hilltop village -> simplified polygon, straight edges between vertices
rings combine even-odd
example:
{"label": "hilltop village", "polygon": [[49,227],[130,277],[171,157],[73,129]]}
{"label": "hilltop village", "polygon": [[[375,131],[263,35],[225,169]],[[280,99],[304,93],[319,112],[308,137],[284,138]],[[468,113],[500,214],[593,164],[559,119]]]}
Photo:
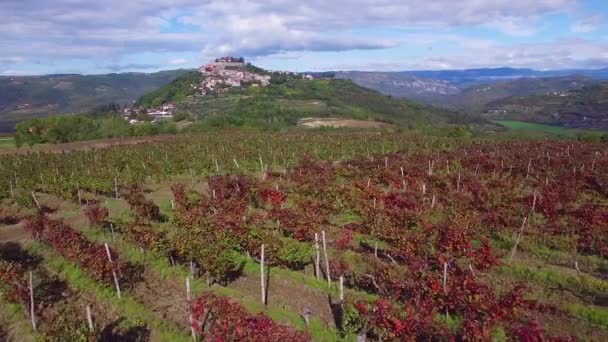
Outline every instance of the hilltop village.
{"label": "hilltop village", "polygon": [[[273,78],[282,76],[303,78],[310,80],[314,79],[313,75],[305,74],[301,74],[284,71],[276,71],[270,72],[257,68],[246,62],[243,57],[220,57],[205,65],[201,66],[198,70],[202,75],[200,83],[196,84],[191,84],[194,96],[206,96],[227,93],[231,88],[248,87],[265,87],[270,85]],[[122,113],[123,118],[133,124],[146,121],[158,122],[173,119],[175,108],[174,104],[166,103],[160,107],[152,108],[139,107],[133,108],[125,108]]]}
{"label": "hilltop village", "polygon": [[270,85],[271,75],[263,75],[252,72],[250,72],[243,58],[227,57],[217,59],[213,62],[198,68],[204,77],[201,83],[195,86],[199,95],[203,95],[227,92],[230,87],[259,86],[263,87]]}

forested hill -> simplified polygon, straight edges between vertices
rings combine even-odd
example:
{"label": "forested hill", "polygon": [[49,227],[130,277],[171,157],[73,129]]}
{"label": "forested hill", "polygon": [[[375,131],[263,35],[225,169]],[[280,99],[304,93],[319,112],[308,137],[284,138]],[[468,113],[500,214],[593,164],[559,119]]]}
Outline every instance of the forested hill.
{"label": "forested hill", "polygon": [[0,77],[0,132],[12,131],[16,123],[27,119],[65,113],[87,113],[111,104],[123,105],[130,104],[142,95],[167,84],[176,78],[188,72],[188,70],[171,70],[154,73],[130,73],[99,75],[58,75],[36,76],[12,76]]}
{"label": "forested hill", "polygon": [[142,97],[139,102],[146,106],[157,106],[163,103],[171,102],[182,112],[197,120],[205,121],[218,126],[264,126],[277,128],[297,125],[299,119],[307,117],[327,118],[331,117],[382,121],[396,124],[403,127],[414,128],[425,126],[439,126],[451,123],[461,123],[482,122],[480,118],[470,117],[445,109],[441,109],[407,100],[384,95],[377,91],[362,87],[348,80],[326,79],[305,80],[300,77],[274,76],[269,87],[252,87],[232,88],[226,93],[202,96],[197,94],[191,83],[199,82],[202,76],[196,72],[191,72],[175,80],[168,85]]}
{"label": "forested hill", "polygon": [[550,94],[519,97],[512,97],[492,102],[487,105],[487,110],[484,116],[490,119],[514,120],[558,125],[567,127],[601,129],[608,130],[608,81],[588,86],[581,89],[569,91],[558,92]]}

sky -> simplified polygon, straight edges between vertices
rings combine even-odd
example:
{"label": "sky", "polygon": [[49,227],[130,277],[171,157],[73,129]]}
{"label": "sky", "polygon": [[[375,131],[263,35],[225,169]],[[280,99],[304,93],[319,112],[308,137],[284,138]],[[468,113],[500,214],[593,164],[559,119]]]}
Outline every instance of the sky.
{"label": "sky", "polygon": [[539,69],[608,68],[608,0],[412,0],[231,0],[0,0],[0,75],[24,75],[70,73],[154,72],[160,70],[197,67],[219,56],[242,56],[254,64],[272,70],[309,71],[342,70],[373,70],[380,71],[460,69],[490,67],[525,67]]}

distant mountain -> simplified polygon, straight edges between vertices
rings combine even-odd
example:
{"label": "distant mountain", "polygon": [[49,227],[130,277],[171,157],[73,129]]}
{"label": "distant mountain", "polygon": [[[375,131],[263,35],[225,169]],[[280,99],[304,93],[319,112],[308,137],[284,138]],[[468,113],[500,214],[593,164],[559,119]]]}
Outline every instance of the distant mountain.
{"label": "distant mountain", "polygon": [[380,72],[369,72],[351,71],[335,72],[335,78],[348,79],[362,86],[380,91],[384,94],[413,100],[436,106],[440,106],[458,110],[478,112],[485,109],[485,105],[490,102],[513,96],[541,95],[547,93],[579,89],[608,78],[608,69],[590,70],[573,70],[539,71],[531,69],[501,68],[487,69],[424,71]]}
{"label": "distant mountain", "polygon": [[399,97],[418,99],[431,99],[438,95],[452,95],[460,93],[461,89],[453,85],[448,81],[436,79],[419,77],[406,73],[367,72],[353,71],[336,72],[335,77],[341,79],[349,79],[361,86],[379,91],[384,94]]}
{"label": "distant mountain", "polygon": [[169,102],[175,106],[176,111],[187,115],[196,121],[213,127],[232,126],[259,127],[279,129],[296,126],[302,118],[337,118],[379,121],[393,123],[402,127],[413,128],[427,126],[439,127],[452,123],[461,123],[486,122],[478,117],[467,117],[450,110],[437,108],[407,100],[386,96],[377,91],[362,87],[349,80],[337,79],[304,79],[302,74],[273,73],[248,65],[249,70],[272,77],[269,85],[248,86],[246,83],[228,88],[218,88],[218,91],[201,93],[201,85],[210,83],[206,79],[210,77],[196,71],[183,75],[169,84],[141,97],[139,101],[142,105],[155,106]]}
{"label": "distant mountain", "polygon": [[594,85],[589,85],[577,90],[563,91],[540,95],[524,96],[514,96],[488,103],[483,117],[494,120],[513,120],[558,125],[568,127],[598,129],[608,130],[608,82],[602,82]]}
{"label": "distant mountain", "polygon": [[505,67],[501,68],[488,68],[476,69],[454,70],[426,71],[405,71],[404,74],[420,77],[446,81],[453,85],[463,88],[482,83],[490,83],[505,80],[524,78],[539,78],[560,77],[576,75],[586,76],[596,79],[608,79],[608,68],[602,69],[576,69],[556,70],[542,71],[525,68],[512,68]]}
{"label": "distant mountain", "polygon": [[477,85],[466,88],[457,94],[449,96],[436,96],[425,101],[432,104],[474,112],[479,112],[485,110],[487,104],[498,100],[516,96],[542,95],[580,89],[600,82],[588,77],[582,76],[567,76],[565,77],[531,78],[521,78]]}
{"label": "distant mountain", "polygon": [[123,105],[130,104],[143,94],[167,84],[189,70],[171,70],[154,73],[130,73],[99,75],[78,75],[72,74],[37,76],[12,76],[0,77],[0,132],[8,132],[13,130],[16,123],[27,119],[63,113],[86,113],[111,104]]}

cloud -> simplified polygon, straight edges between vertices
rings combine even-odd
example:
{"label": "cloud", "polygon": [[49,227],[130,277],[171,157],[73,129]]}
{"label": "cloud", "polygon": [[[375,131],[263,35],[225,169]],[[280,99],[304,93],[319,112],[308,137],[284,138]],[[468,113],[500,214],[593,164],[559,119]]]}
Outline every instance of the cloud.
{"label": "cloud", "polygon": [[[178,53],[201,53],[203,59],[227,54],[242,55],[246,57],[281,56],[312,52],[334,52],[393,49],[408,40],[380,33],[384,29],[416,30],[440,35],[454,28],[483,28],[516,37],[534,36],[544,15],[560,13],[572,16],[580,9],[579,0],[444,0],[424,1],[402,0],[235,0],[228,2],[221,0],[113,0],[97,1],[75,0],[1,0],[0,7],[3,19],[0,23],[0,48],[4,54],[19,56],[25,61],[41,60],[48,64],[66,64],[73,59],[94,60],[93,65],[103,66],[102,60],[137,60],[139,63],[127,64],[114,63],[111,68],[118,71],[127,66],[143,68],[144,64],[159,64],[180,65],[188,62],[179,58],[167,59]],[[572,25],[573,31],[588,32],[598,19],[588,18]],[[143,63],[132,56],[151,55],[161,56],[152,63]],[[13,61],[3,57],[0,61],[0,69],[6,69]],[[445,64],[430,55],[427,63],[441,66]],[[469,40],[470,44],[488,46],[488,42]]]}
{"label": "cloud", "polygon": [[575,7],[575,0],[495,0],[491,2],[474,0],[443,0],[422,2],[381,0],[377,1],[356,0],[352,1],[338,1],[312,0],[301,3],[285,0],[262,1],[258,0],[236,0],[229,2],[209,2],[181,20],[186,24],[197,25],[216,33],[217,39],[205,43],[204,52],[211,54],[224,51],[243,54],[264,55],[290,51],[340,51],[356,49],[382,49],[396,46],[397,42],[389,40],[375,42],[373,38],[359,39],[343,33],[361,27],[372,28],[389,27],[412,28],[442,28],[472,26],[488,27],[510,35],[523,36],[534,35],[536,23],[540,16],[550,13],[567,12]]}
{"label": "cloud", "polygon": [[[582,39],[562,39],[545,43],[508,45],[496,43],[491,45],[473,44],[466,43],[466,37],[461,37],[460,47],[451,53],[440,56],[422,56],[406,61],[387,60],[380,63],[369,63],[365,62],[336,64],[329,65],[324,69],[333,70],[415,70],[481,68],[501,66],[523,68],[548,69],[549,65],[551,69],[604,68],[608,65],[608,42],[600,42]],[[456,41],[458,36],[447,36],[445,40],[439,40],[439,42]]]}
{"label": "cloud", "polygon": [[587,33],[592,32],[598,29],[602,25],[603,21],[603,16],[597,14],[579,20],[574,22],[571,26],[571,31],[577,33]]}
{"label": "cloud", "polygon": [[25,58],[16,56],[3,56],[5,57],[0,57],[0,65],[4,64],[5,65],[10,65],[23,63],[27,60]]}
{"label": "cloud", "polygon": [[174,58],[176,59],[171,59],[167,61],[167,64],[172,65],[183,65],[188,63],[189,62],[187,59],[183,58]]}
{"label": "cloud", "polygon": [[160,65],[150,64],[128,63],[126,64],[116,64],[106,65],[102,67],[103,69],[108,70],[114,72],[119,72],[133,70],[146,70],[157,69],[161,66],[158,66]]}

